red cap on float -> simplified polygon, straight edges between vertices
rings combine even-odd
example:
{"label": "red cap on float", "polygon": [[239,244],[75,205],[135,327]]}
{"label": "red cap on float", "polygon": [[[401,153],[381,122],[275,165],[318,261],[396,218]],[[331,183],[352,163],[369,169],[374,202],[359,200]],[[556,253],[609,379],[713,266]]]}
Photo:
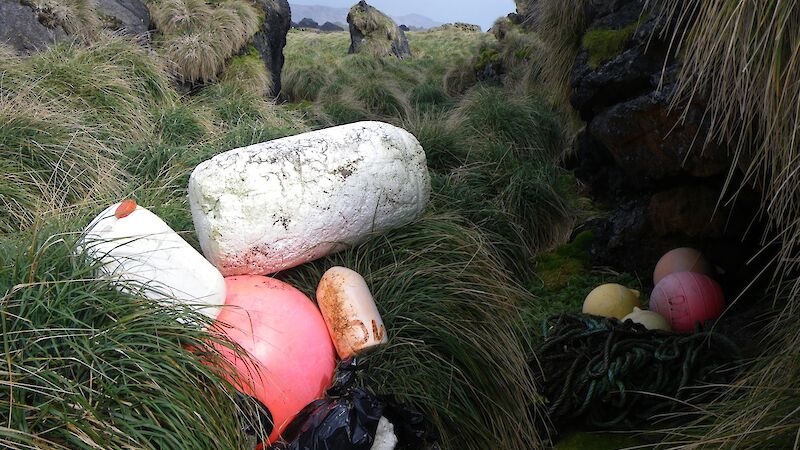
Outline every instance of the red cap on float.
{"label": "red cap on float", "polygon": [[126,199],[116,208],[115,212],[115,216],[118,220],[128,216],[136,210],[137,204],[135,200],[131,199]]}

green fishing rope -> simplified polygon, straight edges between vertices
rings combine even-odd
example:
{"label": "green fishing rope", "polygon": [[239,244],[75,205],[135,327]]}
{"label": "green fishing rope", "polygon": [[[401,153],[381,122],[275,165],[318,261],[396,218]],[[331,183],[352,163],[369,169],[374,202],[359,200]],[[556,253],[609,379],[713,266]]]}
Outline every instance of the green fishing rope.
{"label": "green fishing rope", "polygon": [[567,421],[578,421],[596,429],[621,429],[635,427],[659,414],[674,411],[685,403],[697,402],[714,392],[707,386],[727,384],[736,376],[738,361],[742,358],[739,349],[730,339],[718,333],[698,330],[693,335],[647,330],[641,325],[631,322],[586,315],[561,314],[543,322],[543,340],[530,362],[542,392],[548,400],[549,419],[557,424]]}

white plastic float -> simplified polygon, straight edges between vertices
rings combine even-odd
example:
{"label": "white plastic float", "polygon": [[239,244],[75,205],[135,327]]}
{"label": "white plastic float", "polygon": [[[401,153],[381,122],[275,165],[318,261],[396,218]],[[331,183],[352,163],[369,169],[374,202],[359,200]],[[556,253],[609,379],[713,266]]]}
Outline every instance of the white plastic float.
{"label": "white plastic float", "polygon": [[85,230],[82,245],[89,256],[102,262],[101,272],[115,280],[124,291],[134,290],[146,298],[163,303],[181,304],[194,307],[207,316],[215,318],[225,301],[225,283],[219,271],[156,215],[129,199],[111,206],[99,214]]}
{"label": "white plastic float", "polygon": [[325,272],[317,288],[316,295],[317,302],[339,357],[345,359],[387,342],[388,339],[383,321],[378,311],[373,298],[363,277],[356,272],[343,267],[334,267]]}
{"label": "white plastic float", "polygon": [[374,232],[380,232],[409,223],[423,213],[430,196],[430,182],[424,151],[414,136],[400,128],[380,122],[360,122],[275,140],[229,151],[202,163],[192,173],[189,184],[189,198],[193,219],[204,254],[224,275],[269,274],[307,262],[362,241]]}

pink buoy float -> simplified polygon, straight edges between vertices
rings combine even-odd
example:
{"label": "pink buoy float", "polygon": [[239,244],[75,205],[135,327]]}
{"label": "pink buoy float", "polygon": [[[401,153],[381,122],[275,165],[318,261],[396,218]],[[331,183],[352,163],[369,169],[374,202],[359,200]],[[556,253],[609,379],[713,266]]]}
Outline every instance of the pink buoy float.
{"label": "pink buoy float", "polygon": [[225,278],[227,293],[225,305],[218,317],[219,329],[252,356],[253,361],[248,361],[225,347],[217,345],[223,356],[234,364],[239,373],[239,380],[234,380],[243,392],[256,398],[268,408],[274,420],[274,428],[269,437],[269,442],[275,442],[297,413],[309,403],[322,397],[332,381],[335,368],[335,351],[325,323],[318,309],[306,295],[290,285],[275,279],[263,276],[246,275]]}
{"label": "pink buoy float", "polygon": [[658,262],[654,270],[653,281],[654,285],[658,284],[664,277],[670,274],[680,272],[694,272],[709,275],[713,274],[713,268],[700,251],[692,248],[684,247],[671,250],[663,255]]}
{"label": "pink buoy float", "polygon": [[708,276],[693,272],[677,272],[665,276],[655,287],[650,298],[650,309],[664,317],[675,332],[691,332],[697,322],[703,322],[720,317],[725,307],[723,291],[719,284]]}

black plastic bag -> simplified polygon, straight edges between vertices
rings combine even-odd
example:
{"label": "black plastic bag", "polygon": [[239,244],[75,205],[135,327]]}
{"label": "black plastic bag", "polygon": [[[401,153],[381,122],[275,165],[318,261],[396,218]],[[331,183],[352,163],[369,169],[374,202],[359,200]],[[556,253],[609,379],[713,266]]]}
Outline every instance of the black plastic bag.
{"label": "black plastic bag", "polygon": [[369,450],[373,445],[381,417],[385,417],[394,427],[394,433],[398,440],[397,449],[424,449],[429,438],[425,420],[422,414],[398,403],[388,396],[377,396],[364,389],[355,387],[358,367],[356,358],[341,361],[337,369],[333,385],[326,393],[326,398],[315,401],[305,407],[295,418],[283,433],[283,441],[272,446],[269,450]]}

